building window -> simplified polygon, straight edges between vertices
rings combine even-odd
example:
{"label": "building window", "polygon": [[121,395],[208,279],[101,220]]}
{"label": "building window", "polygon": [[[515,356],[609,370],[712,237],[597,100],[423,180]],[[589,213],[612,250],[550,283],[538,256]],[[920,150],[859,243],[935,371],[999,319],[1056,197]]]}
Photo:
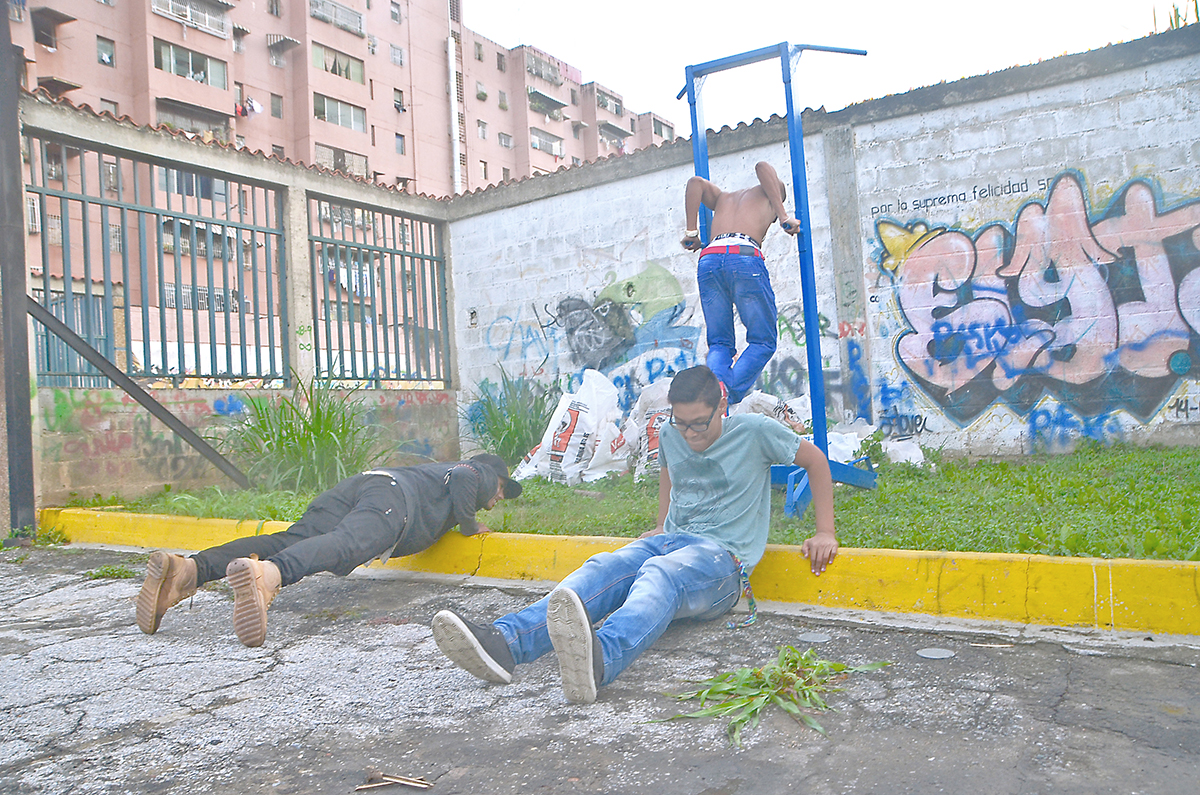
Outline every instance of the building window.
{"label": "building window", "polygon": [[270,106],[272,118],[283,118],[283,96],[276,94],[270,94]]}
{"label": "building window", "polygon": [[245,146],[245,137],[241,135],[237,135],[235,138],[235,145],[237,149],[243,149]]}
{"label": "building window", "polygon": [[508,106],[507,95],[505,91],[498,91],[498,107],[502,110],[508,110]]}
{"label": "building window", "polygon": [[393,96],[395,109],[399,112],[404,112],[406,108],[404,100],[404,92],[400,89],[394,89]]}
{"label": "building window", "polygon": [[317,119],[339,125],[360,132],[366,132],[365,109],[321,94],[314,93],[314,115]]}
{"label": "building window", "polygon": [[119,109],[119,104],[114,101],[103,99],[99,99],[99,110],[102,112],[107,111],[115,117],[120,118]]}
{"label": "building window", "polygon": [[286,68],[286,59],[284,50],[277,48],[273,48],[269,50],[269,62],[271,66],[279,68]]}
{"label": "building window", "polygon": [[507,149],[513,148],[513,141],[512,136],[506,133],[497,133],[497,140],[500,146]]}
{"label": "building window", "polygon": [[285,151],[283,145],[273,144],[272,147],[272,154],[281,159],[285,159]]}
{"label": "building window", "polygon": [[631,116],[630,121],[630,129],[631,133],[636,133],[636,119]]}
{"label": "building window", "polygon": [[48,48],[57,49],[57,35],[58,17],[47,14],[38,13],[39,9],[35,9],[31,14],[33,32],[35,43],[40,44]]}
{"label": "building window", "polygon": [[234,85],[235,103],[240,104],[244,104],[245,98],[244,83],[234,81]]}
{"label": "building window", "polygon": [[577,106],[578,104],[578,94],[576,89],[572,88],[570,91],[570,100],[572,105]]}
{"label": "building window", "polygon": [[478,61],[484,61],[484,50],[483,46],[481,42],[474,42],[475,59]]}
{"label": "building window", "polygon": [[396,132],[395,137],[395,152],[402,155],[406,154],[406,144],[405,135]]}
{"label": "building window", "polygon": [[582,162],[580,158],[572,156],[571,161],[572,159],[572,166],[578,166],[582,164]]}
{"label": "building window", "polygon": [[486,181],[488,178],[488,163],[485,161],[479,161],[480,171],[480,175],[481,179]]}
{"label": "building window", "polygon": [[486,101],[488,97],[487,93],[486,88],[482,82],[477,82],[476,87],[476,96],[477,100],[482,101]]}
{"label": "building window", "polygon": [[268,0],[267,6],[268,8],[268,13],[276,17],[282,17],[282,0]]}
{"label": "building window", "polygon": [[232,48],[234,53],[245,53],[245,47],[244,43],[245,37],[244,35],[239,35],[235,32],[233,37]]}
{"label": "building window", "polygon": [[673,140],[673,128],[658,119],[653,119],[653,133],[655,136],[663,138],[668,141]]}
{"label": "building window", "polygon": [[597,106],[613,113],[618,116],[623,116],[623,107],[620,99],[603,91],[597,90],[596,95]]}
{"label": "building window", "polygon": [[531,148],[548,153],[556,157],[561,157],[563,152],[562,147],[562,139],[549,133],[536,128],[530,128],[531,142]]}
{"label": "building window", "polygon": [[482,140],[487,140],[487,122],[483,120],[477,120],[477,127],[478,137]]}
{"label": "building window", "polygon": [[577,124],[573,124],[572,127],[573,136],[576,140],[580,139],[581,135],[581,125]]}
{"label": "building window", "polygon": [[394,0],[390,4],[390,10],[391,20],[397,24],[401,23],[401,8],[399,3]]}
{"label": "building window", "polygon": [[312,53],[313,67],[360,84],[365,84],[364,67],[363,61],[333,49],[324,46],[314,42],[312,46]]}
{"label": "building window", "polygon": [[506,57],[504,53],[497,53],[497,67],[498,71],[502,72],[506,72]]}
{"label": "building window", "polygon": [[397,66],[404,66],[404,51],[402,48],[395,45],[390,45],[390,59],[393,64]]}
{"label": "building window", "polygon": [[506,167],[502,167],[502,178],[505,182],[511,178],[511,173],[510,168]]}
{"label": "building window", "polygon": [[365,156],[355,153],[319,144],[314,144],[315,164],[348,174],[366,177],[370,176],[368,169],[368,161]]}
{"label": "building window", "polygon": [[202,83],[222,89],[227,89],[225,62],[162,40],[154,39],[155,68]]}
{"label": "building window", "polygon": [[111,67],[115,67],[115,43],[109,39],[97,36],[96,40],[97,46],[97,58],[99,63]]}
{"label": "building window", "polygon": [[331,0],[309,0],[310,15],[314,18],[324,21],[361,37],[365,34],[363,23],[363,17],[361,13]]}
{"label": "building window", "polygon": [[461,9],[461,4],[460,0],[449,0],[449,8],[450,18],[452,22],[459,23],[461,24],[462,20]]}
{"label": "building window", "polygon": [[99,2],[106,5],[110,6],[114,6],[115,4],[115,0],[96,0]]}
{"label": "building window", "polygon": [[217,114],[205,114],[200,109],[189,110],[170,103],[159,100],[156,107],[157,124],[166,125],[173,129],[202,135],[209,134],[221,141],[226,141],[229,133],[227,126],[227,118]]}
{"label": "building window", "polygon": [[227,36],[227,16],[225,7],[216,3],[211,3],[206,0],[151,0],[151,9],[156,14],[175,19],[186,26],[193,27],[223,38]]}

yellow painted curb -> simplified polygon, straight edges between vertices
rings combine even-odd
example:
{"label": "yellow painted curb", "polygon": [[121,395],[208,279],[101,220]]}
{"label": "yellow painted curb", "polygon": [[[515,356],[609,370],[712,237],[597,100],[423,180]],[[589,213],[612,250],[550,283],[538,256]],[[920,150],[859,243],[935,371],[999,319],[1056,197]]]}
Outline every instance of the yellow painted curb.
{"label": "yellow painted curb", "polygon": [[[814,576],[798,547],[769,545],[751,580],[757,599],[886,612],[910,612],[951,617],[1200,636],[1200,563],[903,550],[842,549],[833,565],[821,576]],[[403,570],[524,580],[561,580],[594,553],[620,548],[629,539],[506,534],[465,537],[452,531],[427,551],[389,561],[386,567]],[[200,550],[248,535],[283,531],[289,523],[200,519],[77,509],[44,509],[39,526],[59,528],[74,542],[157,548]]]}

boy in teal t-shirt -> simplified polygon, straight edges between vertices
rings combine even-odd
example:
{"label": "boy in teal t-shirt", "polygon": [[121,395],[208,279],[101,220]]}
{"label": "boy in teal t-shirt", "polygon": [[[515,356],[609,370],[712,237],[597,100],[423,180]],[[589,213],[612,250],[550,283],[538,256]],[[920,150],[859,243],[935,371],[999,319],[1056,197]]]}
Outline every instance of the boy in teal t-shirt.
{"label": "boy in teal t-shirt", "polygon": [[[454,663],[487,682],[509,683],[517,663],[531,662],[553,649],[559,658],[565,695],[571,702],[594,702],[599,687],[611,682],[677,618],[714,619],[732,608],[742,590],[742,580],[762,557],[768,535],[771,464],[793,463],[808,470],[817,530],[800,548],[818,576],[836,556],[838,548],[834,527],[832,481],[826,455],[772,418],[749,415],[725,418],[726,401],[713,371],[700,365],[675,375],[668,394],[673,416],[660,435],[660,494],[657,527],[619,550],[593,556],[546,597],[487,626],[476,625],[445,609],[435,616],[432,628],[438,646]],[[605,619],[598,631],[592,627],[595,619]]]}

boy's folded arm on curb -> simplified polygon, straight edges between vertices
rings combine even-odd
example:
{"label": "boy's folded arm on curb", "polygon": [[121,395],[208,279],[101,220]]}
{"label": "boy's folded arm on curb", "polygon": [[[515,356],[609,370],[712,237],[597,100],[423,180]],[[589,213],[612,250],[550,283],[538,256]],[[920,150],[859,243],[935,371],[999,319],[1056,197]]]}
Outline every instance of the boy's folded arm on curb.
{"label": "boy's folded arm on curb", "polygon": [[449,474],[448,484],[453,518],[457,519],[460,533],[465,536],[469,536],[488,531],[476,521],[480,475],[471,467],[463,465],[452,468]]}

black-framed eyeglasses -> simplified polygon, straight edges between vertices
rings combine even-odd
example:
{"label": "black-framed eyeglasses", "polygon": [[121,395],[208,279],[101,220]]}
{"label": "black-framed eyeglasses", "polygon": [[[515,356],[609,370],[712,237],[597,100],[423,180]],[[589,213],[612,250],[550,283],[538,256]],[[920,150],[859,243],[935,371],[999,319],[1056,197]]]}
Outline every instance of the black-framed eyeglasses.
{"label": "black-framed eyeglasses", "polygon": [[687,431],[691,431],[697,433],[703,433],[708,430],[712,422],[716,415],[717,407],[714,407],[712,412],[707,420],[703,422],[689,423],[678,422],[672,413],[669,423],[682,433]]}

